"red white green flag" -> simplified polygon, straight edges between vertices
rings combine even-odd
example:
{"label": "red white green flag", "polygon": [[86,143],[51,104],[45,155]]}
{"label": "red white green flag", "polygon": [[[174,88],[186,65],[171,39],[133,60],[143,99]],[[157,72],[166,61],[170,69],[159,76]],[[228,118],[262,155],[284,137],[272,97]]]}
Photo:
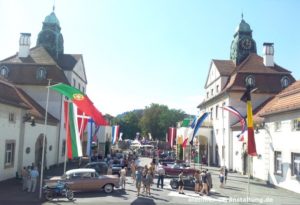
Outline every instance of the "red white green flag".
{"label": "red white green flag", "polygon": [[78,126],[77,107],[72,103],[65,101],[64,104],[64,111],[66,134],[67,154],[68,158],[71,159],[77,157],[81,157],[82,155],[82,147],[80,139],[80,135]]}
{"label": "red white green flag", "polygon": [[108,124],[101,112],[97,110],[97,109],[93,104],[93,103],[88,97],[88,96],[83,93],[79,90],[71,86],[61,83],[57,84],[49,87],[51,89],[58,92],[67,97],[78,107],[78,109],[85,113],[86,115],[91,117],[97,125],[106,125]]}

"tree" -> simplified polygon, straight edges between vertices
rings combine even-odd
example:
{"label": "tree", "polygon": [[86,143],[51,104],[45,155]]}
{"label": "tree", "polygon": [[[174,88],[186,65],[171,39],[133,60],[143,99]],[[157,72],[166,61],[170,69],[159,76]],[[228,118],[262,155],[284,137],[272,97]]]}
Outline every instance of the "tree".
{"label": "tree", "polygon": [[165,139],[165,135],[169,127],[174,126],[176,126],[176,123],[183,120],[186,115],[182,110],[171,109],[171,110],[165,105],[153,104],[152,104],[148,107],[145,108],[144,112],[139,124],[140,127],[143,135],[148,135],[149,132],[152,135],[154,140],[163,140]]}
{"label": "tree", "polygon": [[120,125],[120,132],[124,133],[123,134],[122,138],[125,139],[135,139],[136,133],[141,131],[139,127],[139,122],[142,116],[143,110],[135,110],[133,111],[127,112],[120,115],[113,119],[113,123],[116,124]]}

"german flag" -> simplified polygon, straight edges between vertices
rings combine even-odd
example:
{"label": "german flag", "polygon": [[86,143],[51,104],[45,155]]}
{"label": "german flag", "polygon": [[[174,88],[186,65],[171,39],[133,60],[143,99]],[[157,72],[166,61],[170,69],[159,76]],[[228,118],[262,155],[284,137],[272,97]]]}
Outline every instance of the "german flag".
{"label": "german flag", "polygon": [[248,135],[248,155],[255,156],[257,156],[255,140],[254,135],[253,120],[253,116],[251,98],[251,87],[249,86],[247,86],[247,88],[245,92],[241,98],[241,101],[245,102],[247,105],[247,117]]}

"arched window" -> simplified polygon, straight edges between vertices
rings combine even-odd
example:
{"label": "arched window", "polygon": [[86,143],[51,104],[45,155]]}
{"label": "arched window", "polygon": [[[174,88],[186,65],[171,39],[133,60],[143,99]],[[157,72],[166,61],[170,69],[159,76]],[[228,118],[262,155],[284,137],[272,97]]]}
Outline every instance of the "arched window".
{"label": "arched window", "polygon": [[8,76],[8,74],[9,70],[7,66],[1,66],[0,69],[0,75],[5,78],[9,77]]}
{"label": "arched window", "polygon": [[288,77],[286,76],[285,76],[281,78],[281,84],[282,88],[285,88],[289,86],[290,85],[290,81]]}
{"label": "arched window", "polygon": [[37,70],[36,74],[36,78],[39,80],[43,80],[46,79],[46,75],[47,73],[45,68],[41,67]]}
{"label": "arched window", "polygon": [[253,75],[250,75],[246,77],[245,80],[245,85],[248,86],[252,87],[252,89],[255,85],[255,79]]}

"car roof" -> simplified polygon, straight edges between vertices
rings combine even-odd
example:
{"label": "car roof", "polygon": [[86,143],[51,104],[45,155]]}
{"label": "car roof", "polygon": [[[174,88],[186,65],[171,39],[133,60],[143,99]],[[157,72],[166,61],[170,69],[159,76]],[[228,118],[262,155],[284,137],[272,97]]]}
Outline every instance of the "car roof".
{"label": "car roof", "polygon": [[81,168],[77,169],[73,169],[66,171],[66,175],[70,175],[76,173],[84,173],[88,172],[95,173],[96,172],[95,169],[87,168]]}

